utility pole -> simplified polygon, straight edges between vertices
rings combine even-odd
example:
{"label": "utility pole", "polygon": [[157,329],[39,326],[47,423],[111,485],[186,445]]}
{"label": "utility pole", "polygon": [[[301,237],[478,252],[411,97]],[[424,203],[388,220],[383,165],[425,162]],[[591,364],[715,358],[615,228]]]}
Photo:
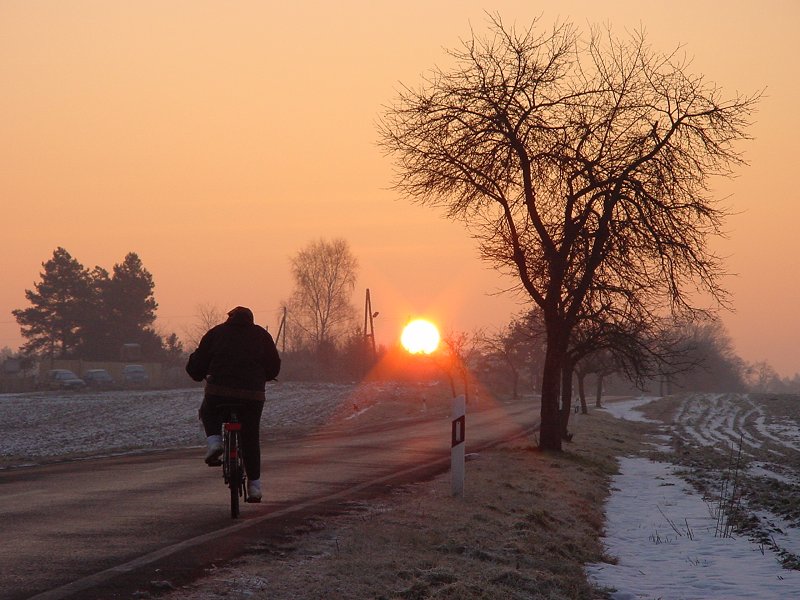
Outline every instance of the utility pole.
{"label": "utility pole", "polygon": [[283,313],[277,334],[275,340],[276,345],[278,345],[279,341],[282,341],[281,353],[285,353],[286,324],[287,312],[287,308],[285,305],[283,308]]}
{"label": "utility pole", "polygon": [[369,287],[366,290],[364,319],[364,331],[365,345],[371,349],[373,359],[377,355],[374,331],[374,318],[378,316],[378,312],[373,313]]}

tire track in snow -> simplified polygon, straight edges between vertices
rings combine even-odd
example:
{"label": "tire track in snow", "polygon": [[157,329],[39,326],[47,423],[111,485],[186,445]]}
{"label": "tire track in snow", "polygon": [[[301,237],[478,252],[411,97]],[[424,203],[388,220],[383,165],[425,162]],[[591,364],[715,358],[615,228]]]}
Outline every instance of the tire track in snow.
{"label": "tire track in snow", "polygon": [[697,394],[686,397],[677,412],[674,425],[676,434],[686,441],[702,446],[726,445],[738,448],[741,443],[743,453],[752,456],[763,450],[780,455],[788,450],[800,452],[800,438],[797,421],[788,422],[772,420],[766,413],[763,407],[755,402],[748,394]]}

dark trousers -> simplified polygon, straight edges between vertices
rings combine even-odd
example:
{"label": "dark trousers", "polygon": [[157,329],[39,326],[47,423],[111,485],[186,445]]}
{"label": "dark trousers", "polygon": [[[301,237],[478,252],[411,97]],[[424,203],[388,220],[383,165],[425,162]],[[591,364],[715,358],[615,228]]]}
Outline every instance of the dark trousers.
{"label": "dark trousers", "polygon": [[244,464],[248,479],[255,480],[260,478],[260,423],[264,402],[259,400],[244,400],[206,394],[200,407],[199,414],[207,436],[220,435],[224,420],[227,416],[227,412],[220,410],[219,406],[234,404],[238,405],[239,422],[242,423],[241,442],[244,455]]}

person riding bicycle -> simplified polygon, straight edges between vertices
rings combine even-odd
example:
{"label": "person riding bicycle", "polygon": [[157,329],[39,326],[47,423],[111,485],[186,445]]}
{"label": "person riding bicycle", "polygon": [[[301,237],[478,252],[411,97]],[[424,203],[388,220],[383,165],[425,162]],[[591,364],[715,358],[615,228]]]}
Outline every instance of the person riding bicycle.
{"label": "person riding bicycle", "polygon": [[199,412],[207,437],[207,450],[204,461],[210,466],[218,465],[223,449],[221,431],[223,416],[217,408],[221,405],[234,403],[241,406],[239,415],[242,426],[242,447],[248,483],[248,501],[260,502],[262,495],[260,477],[260,421],[265,399],[265,383],[276,378],[280,371],[281,361],[274,340],[265,329],[254,323],[253,313],[249,308],[238,306],[230,311],[225,322],[210,329],[202,338],[196,350],[190,355],[185,370],[194,381],[206,381],[204,397]]}

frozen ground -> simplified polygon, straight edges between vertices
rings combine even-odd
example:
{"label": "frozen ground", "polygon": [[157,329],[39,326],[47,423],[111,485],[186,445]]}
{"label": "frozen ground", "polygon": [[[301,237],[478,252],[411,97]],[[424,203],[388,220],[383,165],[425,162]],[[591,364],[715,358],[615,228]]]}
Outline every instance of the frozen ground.
{"label": "frozen ground", "polygon": [[[202,396],[202,387],[154,391],[52,392],[0,395],[0,468],[55,461],[60,459],[203,445],[205,440],[197,415]],[[348,385],[281,382],[269,384],[261,428],[266,436],[275,436],[287,431],[310,430],[340,418],[370,410],[379,397],[392,397],[395,392],[393,384]]]}
{"label": "frozen ground", "polygon": [[[662,399],[642,398],[632,402],[608,403],[608,410],[621,418],[665,424],[651,446],[650,460],[640,457],[623,459],[607,508],[606,551],[618,564],[596,563],[586,568],[595,584],[617,589],[614,599],[751,598],[800,598],[800,571],[783,568],[800,566],[800,500],[797,489],[800,461],[797,398],[748,395],[689,395]],[[69,458],[201,445],[204,441],[196,414],[202,394],[200,387],[182,390],[67,394],[49,393],[0,396],[0,468]],[[331,422],[382,418],[383,405],[392,405],[392,419],[405,409],[419,415],[421,390],[411,390],[416,402],[405,404],[409,392],[393,385],[345,385],[280,383],[269,386],[262,427],[266,437],[314,430]],[[716,535],[719,481],[730,473],[733,461],[738,465],[738,502],[745,530],[730,537]]]}
{"label": "frozen ground", "polygon": [[[797,510],[796,484],[797,479],[798,443],[797,399],[727,394],[702,395],[697,394],[667,401],[643,398],[627,402],[608,404],[608,409],[619,418],[670,424],[664,426],[655,448],[670,462],[623,457],[606,509],[607,521],[605,542],[608,554],[617,559],[617,564],[589,564],[587,571],[597,584],[619,590],[612,596],[615,600],[663,598],[679,599],[800,598],[800,571],[783,567],[797,568],[800,532],[796,513],[764,509],[774,489],[780,497],[791,487],[790,498],[782,498]],[[719,498],[710,494],[709,486],[719,484],[727,475],[740,491],[734,499],[746,529],[727,538],[719,529],[727,516],[718,514]],[[674,450],[666,453],[665,442]]]}

